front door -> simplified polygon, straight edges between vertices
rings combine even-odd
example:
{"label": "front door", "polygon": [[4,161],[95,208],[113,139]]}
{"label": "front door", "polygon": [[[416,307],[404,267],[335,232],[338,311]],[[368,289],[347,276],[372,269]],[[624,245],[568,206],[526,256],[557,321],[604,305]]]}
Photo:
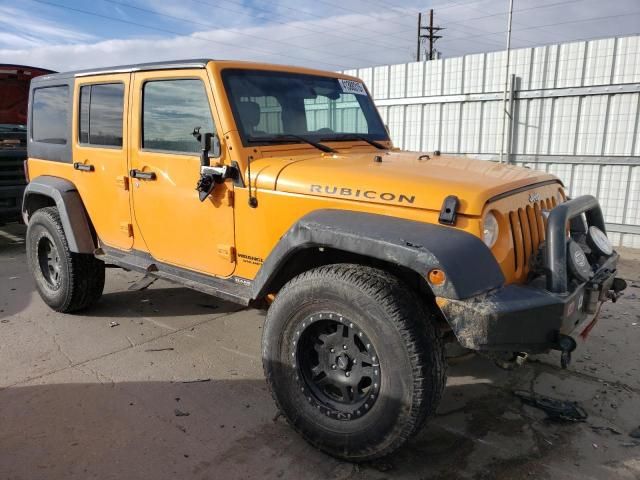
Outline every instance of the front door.
{"label": "front door", "polygon": [[133,242],[133,236],[128,179],[128,153],[127,120],[130,74],[104,75],[93,77],[78,77],[75,84],[74,99],[75,110],[73,130],[74,134],[73,160],[75,169],[73,180],[82,198],[99,238],[104,244],[121,249],[131,249]]}
{"label": "front door", "polygon": [[[192,134],[195,128],[200,128],[200,132],[216,132],[213,97],[205,70],[183,70],[174,72],[135,72],[132,86],[135,100],[131,110],[132,128],[131,165],[132,201],[135,221],[147,250],[155,259],[165,263],[206,274],[225,277],[231,275],[235,269],[233,199],[229,182],[217,186],[213,193],[203,202],[199,201],[196,185],[200,177],[200,144]],[[212,165],[218,160],[211,158]]]}

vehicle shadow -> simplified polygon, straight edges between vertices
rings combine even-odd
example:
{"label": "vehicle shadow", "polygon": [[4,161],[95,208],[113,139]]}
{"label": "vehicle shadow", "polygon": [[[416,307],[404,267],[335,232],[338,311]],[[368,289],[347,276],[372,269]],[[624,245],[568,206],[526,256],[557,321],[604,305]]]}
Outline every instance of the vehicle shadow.
{"label": "vehicle shadow", "polygon": [[[0,478],[56,478],[217,479],[372,479],[395,478],[419,479],[470,478],[565,478],[562,468],[553,466],[554,457],[570,449],[571,437],[582,427],[578,425],[553,427],[541,436],[541,420],[524,414],[519,401],[507,392],[485,383],[476,383],[464,368],[454,373],[452,378],[468,382],[449,386],[438,415],[422,431],[397,453],[383,460],[358,466],[332,458],[311,447],[278,416],[263,379],[215,380],[188,382],[115,382],[102,375],[103,383],[60,383],[23,386],[0,390]],[[634,449],[626,449],[624,456],[609,463],[633,462]],[[561,452],[549,443],[564,446]],[[80,371],[90,373],[88,367],[78,367]]]}
{"label": "vehicle shadow", "polygon": [[233,303],[223,301],[206,294],[182,287],[163,286],[156,288],[149,288],[141,291],[131,290],[112,291],[104,294],[96,304],[89,309],[82,312],[82,315],[90,317],[129,317],[133,315],[137,316],[158,317],[173,317],[232,313],[243,308]]}

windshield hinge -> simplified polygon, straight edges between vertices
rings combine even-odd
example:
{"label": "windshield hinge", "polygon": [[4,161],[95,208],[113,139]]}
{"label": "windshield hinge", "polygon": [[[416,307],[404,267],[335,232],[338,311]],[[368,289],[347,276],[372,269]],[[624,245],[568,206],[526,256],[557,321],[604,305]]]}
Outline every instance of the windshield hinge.
{"label": "windshield hinge", "polygon": [[457,214],[457,210],[459,206],[459,201],[458,197],[454,195],[451,195],[446,197],[442,205],[439,217],[439,223],[447,225],[455,225],[456,221]]}

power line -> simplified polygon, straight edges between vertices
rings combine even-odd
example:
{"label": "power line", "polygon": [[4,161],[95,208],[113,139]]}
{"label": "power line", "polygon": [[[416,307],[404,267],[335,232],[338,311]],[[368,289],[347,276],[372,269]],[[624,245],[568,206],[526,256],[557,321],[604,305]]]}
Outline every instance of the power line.
{"label": "power line", "polygon": [[[337,20],[334,17],[333,21],[346,26],[342,28],[333,28],[330,30],[316,30],[289,23],[276,20],[271,20],[277,23],[305,30],[318,34],[336,36],[334,32],[346,29],[353,31],[354,24]],[[370,47],[375,46],[388,49],[401,49],[393,45],[386,45],[382,43],[370,41],[381,37],[378,31],[376,36],[354,35],[351,32],[347,38],[351,38]],[[313,18],[313,20],[323,20],[316,15],[301,9],[287,6],[274,1],[271,5],[279,5],[283,8],[306,15]],[[219,5],[201,0],[189,0],[193,2],[204,5],[219,7]],[[272,11],[252,5],[252,9],[267,13],[272,13]],[[282,39],[288,41],[308,36],[310,35],[298,35]],[[221,0],[225,2],[245,6],[243,3],[236,0]],[[245,10],[241,14],[249,15]],[[365,28],[365,30],[373,32],[374,30]],[[291,20],[301,21],[296,18]],[[377,17],[375,21],[381,21]],[[367,40],[366,44],[363,40]]]}
{"label": "power line", "polygon": [[[161,27],[157,27],[144,24],[85,10],[64,5],[60,5],[46,0],[30,0],[34,2],[51,6],[69,11],[73,11],[79,13],[135,26],[183,37],[187,36],[205,42],[216,45],[220,45],[238,48],[238,45],[233,43],[210,39],[197,36],[197,32],[189,34]],[[307,62],[313,59],[296,56],[289,54],[264,50],[253,48],[245,48],[245,50],[255,53],[271,56],[275,56],[284,57]],[[347,66],[330,62],[323,61],[322,63],[343,69],[351,68],[351,66]]]}
{"label": "power line", "polygon": [[[105,2],[148,13],[162,17],[178,20],[183,22],[208,28],[212,28],[213,25],[204,23],[189,19],[159,12],[154,10],[135,6],[120,0],[102,0]],[[262,42],[265,41],[282,45],[289,47],[292,45],[289,42],[267,38],[242,31],[236,28],[226,28],[225,31],[230,32],[235,32],[247,37],[254,38]],[[346,55],[331,55],[347,59],[362,61],[362,57],[357,57]],[[323,55],[327,55],[327,52],[307,47],[298,47],[309,51],[319,53]]]}

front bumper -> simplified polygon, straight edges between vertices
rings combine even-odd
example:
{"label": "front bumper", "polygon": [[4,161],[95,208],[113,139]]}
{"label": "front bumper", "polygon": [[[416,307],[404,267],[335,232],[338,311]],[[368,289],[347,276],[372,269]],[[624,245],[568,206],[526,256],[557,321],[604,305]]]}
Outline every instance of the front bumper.
{"label": "front bumper", "polygon": [[484,351],[502,351],[538,353],[552,349],[565,350],[567,345],[560,340],[568,336],[576,339],[587,334],[597,319],[601,303],[616,294],[611,290],[624,288],[624,282],[615,282],[615,278],[619,256],[615,253],[602,262],[589,282],[577,285],[569,281],[567,269],[566,230],[568,222],[584,213],[588,226],[594,225],[604,231],[604,224],[599,205],[593,197],[587,196],[570,200],[558,206],[550,213],[547,223],[545,251],[545,277],[526,285],[510,284],[482,295],[462,300],[439,299],[441,309],[461,345],[466,348]]}

